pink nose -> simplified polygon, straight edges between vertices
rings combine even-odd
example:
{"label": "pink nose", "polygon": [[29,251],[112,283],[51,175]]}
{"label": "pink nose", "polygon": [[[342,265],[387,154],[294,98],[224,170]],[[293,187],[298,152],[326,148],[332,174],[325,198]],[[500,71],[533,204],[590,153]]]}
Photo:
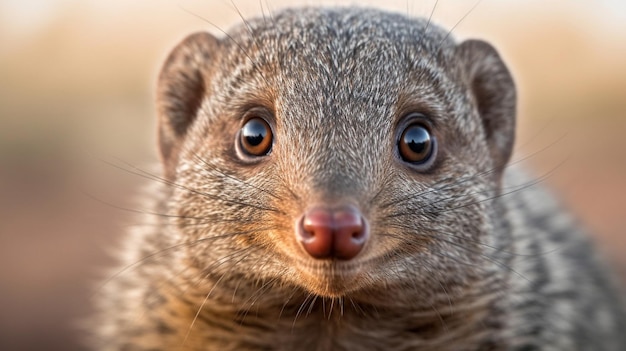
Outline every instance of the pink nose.
{"label": "pink nose", "polygon": [[303,247],[308,254],[315,258],[320,259],[334,258],[344,260],[349,260],[357,256],[364,246],[369,237],[369,232],[361,213],[356,209],[352,207],[343,207],[335,209],[331,209],[322,207],[317,207],[309,210],[305,213],[296,232],[298,240],[302,243]]}

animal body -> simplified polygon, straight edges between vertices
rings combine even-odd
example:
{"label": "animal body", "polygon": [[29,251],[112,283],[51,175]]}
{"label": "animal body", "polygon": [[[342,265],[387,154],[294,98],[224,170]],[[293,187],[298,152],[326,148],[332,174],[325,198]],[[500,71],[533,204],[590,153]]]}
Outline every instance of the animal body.
{"label": "animal body", "polygon": [[204,32],[189,36],[173,50],[164,65],[158,83],[159,146],[163,165],[163,177],[150,176],[154,181],[144,225],[128,234],[119,273],[101,291],[94,346],[105,350],[626,350],[625,319],[619,295],[575,220],[529,178],[508,166],[515,135],[516,94],[513,79],[494,48],[477,39],[457,43],[449,33],[426,20],[370,9],[348,8],[299,8],[244,22],[220,38]]}

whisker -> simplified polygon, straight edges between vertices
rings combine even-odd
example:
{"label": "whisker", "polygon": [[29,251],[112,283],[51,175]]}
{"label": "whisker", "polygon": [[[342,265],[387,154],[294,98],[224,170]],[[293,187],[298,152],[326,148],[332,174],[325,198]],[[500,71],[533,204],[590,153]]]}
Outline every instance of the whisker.
{"label": "whisker", "polygon": [[[330,304],[328,314],[328,320],[330,320],[332,315],[334,304],[335,302],[335,298],[333,297],[331,298],[330,299]],[[324,304],[324,314],[326,313],[325,302],[326,299],[323,300]]]}
{"label": "whisker", "polygon": [[441,281],[437,279],[437,282],[444,292],[445,295],[448,301],[448,305],[451,312],[452,314],[453,310],[453,307],[452,300],[447,290],[444,285]]}
{"label": "whisker", "polygon": [[[197,320],[201,312],[209,298],[213,290],[212,288],[206,295],[203,301],[195,314],[193,319],[192,320],[181,345],[183,347],[186,343],[193,327]],[[223,278],[223,275],[218,282]]]}
{"label": "whisker", "polygon": [[544,181],[551,176],[559,168],[568,160],[566,159],[561,162],[546,173],[540,177],[532,181],[527,182],[524,184],[510,191],[506,192],[500,193],[492,197],[472,202],[456,207],[439,211],[440,213],[453,211],[471,206],[490,201],[524,190]]}
{"label": "whisker", "polygon": [[[212,214],[201,217],[179,216],[173,218],[179,218],[187,220],[193,220],[193,223],[184,223],[184,225],[170,221],[163,223],[133,222],[135,223],[124,225],[120,225],[119,228],[144,228],[142,227],[166,228],[171,226],[178,227],[184,226],[184,228],[190,228],[201,227],[210,224],[217,224],[230,223],[243,224],[258,223],[258,219],[250,218],[224,218],[217,214]],[[121,207],[117,208],[121,210],[127,210],[132,212],[136,211],[140,211],[139,213],[151,215],[161,215],[157,213],[146,213],[139,210],[128,209]]]}
{"label": "whisker", "polygon": [[243,180],[232,176],[229,174],[221,170],[215,165],[205,160],[196,153],[194,152],[193,154],[195,158],[206,166],[210,169],[229,179],[233,180],[243,185],[265,193],[274,198],[282,201],[282,198],[266,189],[261,188]]}
{"label": "whisker", "polygon": [[[530,279],[518,272],[510,266],[493,258],[488,256],[481,252],[476,251],[452,241],[440,238],[436,239],[447,243],[454,246],[462,249],[472,254],[482,258],[489,262],[490,262],[507,271],[515,274],[526,281],[530,282]],[[489,271],[483,266],[461,260],[458,258],[447,254],[443,252],[435,251],[430,251],[430,253],[438,256],[444,258],[452,260],[456,263],[467,266],[480,269],[484,272],[489,273]],[[405,244],[409,247],[415,245],[415,243],[411,242]],[[419,247],[424,248],[424,245]]]}
{"label": "whisker", "polygon": [[[276,20],[273,14],[274,12],[274,11],[270,5],[269,2],[269,0],[265,0],[266,8],[268,10],[268,14],[271,20],[275,27],[276,23]],[[261,1],[263,0],[258,0]]]}
{"label": "whisker", "polygon": [[279,321],[281,319],[284,311],[287,306],[292,298],[293,298],[298,291],[299,290],[297,287],[293,287],[292,289],[292,293],[288,296],[286,300],[282,306],[278,317]]}
{"label": "whisker", "polygon": [[[464,241],[491,249],[497,252],[501,252],[508,253],[516,255],[515,253],[505,252],[507,251],[501,251],[503,248],[496,247],[485,243],[479,240],[467,238],[463,238],[458,236],[453,233],[444,232],[439,229],[435,230],[428,229],[424,230],[423,228],[418,228],[411,226],[398,223],[392,223],[387,225],[390,227],[411,231],[418,231],[421,235],[421,233],[431,231],[432,233],[448,235],[459,239],[463,239]],[[524,256],[523,254],[519,256]]]}
{"label": "whisker", "polygon": [[297,320],[303,311],[305,307],[309,300],[310,299],[311,299],[313,295],[311,293],[307,293],[307,295],[304,300],[301,304],[294,318],[292,325],[292,330],[294,329],[296,324]]}
{"label": "whisker", "polygon": [[522,149],[543,134],[547,129],[554,121],[554,118],[550,118],[549,120],[542,125],[538,131],[534,132],[532,136],[523,141],[517,142],[515,144],[515,150],[519,150]]}
{"label": "whisker", "polygon": [[167,214],[143,210],[129,208],[117,205],[114,204],[101,199],[83,189],[79,189],[83,194],[93,200],[105,205],[122,211],[140,214],[147,215],[151,215],[159,217],[168,218],[176,218],[185,219],[202,220],[206,218],[202,217],[184,216],[179,215]]}
{"label": "whisker", "polygon": [[[176,273],[171,277],[158,284],[153,291],[146,291],[147,296],[144,300],[145,303],[148,304],[152,301],[157,301],[162,297],[158,292],[162,290],[167,284],[171,284],[174,280],[176,278],[183,274],[191,268],[189,266],[185,266],[183,269]],[[145,309],[135,318],[132,324],[136,324],[144,318],[147,314],[149,310]],[[149,298],[152,297],[152,299]]]}
{"label": "whisker", "polygon": [[[513,160],[504,168],[507,168],[520,163],[529,159],[539,154],[544,152],[553,147],[564,140],[567,137],[568,133],[566,132],[560,136],[556,139],[540,149],[533,152],[522,157],[518,159]],[[535,137],[537,136],[535,135],[534,137],[529,140],[531,140]]]}
{"label": "whisker", "polygon": [[[447,32],[437,45],[437,48],[434,50],[428,50],[428,54],[427,60],[426,67],[434,67],[434,61],[438,58],[440,54],[444,44],[448,39],[456,28],[458,26],[469,16],[482,1],[483,0],[477,0],[474,4]],[[434,6],[424,31],[423,30],[423,34],[426,34],[426,31],[432,22],[432,17],[436,8],[438,1],[437,1]]]}
{"label": "whisker", "polygon": [[434,5],[432,9],[428,18],[427,23],[423,32],[422,35],[425,36],[428,30],[431,23],[436,9],[439,1],[437,0],[436,0]]}
{"label": "whisker", "polygon": [[[251,26],[249,21],[244,17],[239,8],[236,4],[234,0],[230,0],[230,2],[239,16],[251,37],[255,45],[257,50],[261,53],[263,53],[262,49],[264,46],[259,43],[258,39],[253,30],[252,26]],[[265,14],[263,13],[263,9],[261,5],[261,10],[263,15],[264,23],[265,21]],[[260,57],[264,57],[263,55]]]}
{"label": "whisker", "polygon": [[[197,311],[188,329],[185,337],[183,341],[182,346],[184,346],[187,340],[194,325],[207,302],[210,297],[220,283],[229,272],[225,271],[218,279],[213,285],[209,291],[206,295],[203,301]],[[234,263],[236,264],[242,261],[246,257],[243,257],[238,261]],[[220,265],[224,263],[227,261],[223,261]],[[243,251],[248,251],[246,250],[240,250]],[[237,252],[238,254],[242,252]]]}
{"label": "whisker", "polygon": [[340,314],[340,316],[343,316],[344,314],[344,299],[343,297],[339,297]]}
{"label": "whisker", "polygon": [[[479,256],[496,265],[506,270],[515,274],[526,281],[530,282],[532,281],[511,267],[511,266],[484,254],[484,253],[473,250],[457,243],[453,241],[448,240],[439,238],[438,240],[440,240],[449,244],[465,250],[466,251]],[[451,256],[447,256],[445,257],[451,258]]]}
{"label": "whisker", "polygon": [[261,296],[269,289],[274,286],[274,283],[280,279],[280,275],[273,278],[264,282],[261,287],[254,291],[242,305],[248,305],[248,306],[243,314],[238,314],[241,319],[241,324],[243,321],[247,316],[253,306],[255,306]]}
{"label": "whisker", "polygon": [[266,78],[263,73],[258,62],[254,60],[241,44],[234,39],[234,37],[211,21],[204,17],[189,10],[185,8],[179,4],[179,8],[183,11],[207,23],[215,28],[226,36],[232,43],[236,45],[252,64],[253,69],[258,73],[268,86],[271,86],[270,82]]}
{"label": "whisker", "polygon": [[251,26],[248,20],[244,17],[239,8],[236,4],[234,0],[230,0],[230,3],[242,21],[248,32],[256,43],[257,44],[259,43],[257,42],[256,42],[256,38],[253,34],[253,31]]}
{"label": "whisker", "polygon": [[353,300],[350,296],[347,296],[348,299],[353,307],[357,313],[361,313],[361,315],[366,316],[367,316],[367,314],[360,305]]}
{"label": "whisker", "polygon": [[305,316],[305,317],[311,314],[315,304],[318,298],[318,294],[317,296],[316,294],[309,304],[309,307],[307,312]]}
{"label": "whisker", "polygon": [[474,11],[482,1],[483,0],[477,0],[471,8],[453,25],[439,44],[439,49],[438,47],[437,52],[440,50],[443,44],[449,37],[456,28]]}
{"label": "whisker", "polygon": [[107,165],[123,171],[128,173],[134,175],[141,177],[145,179],[156,181],[159,183],[183,189],[188,189],[183,185],[173,182],[157,175],[151,173],[116,157],[112,157],[118,162],[125,164],[125,165],[131,169],[126,168],[107,160],[100,158],[98,160],[103,163]]}
{"label": "whisker", "polygon": [[263,5],[263,2],[264,1],[260,0],[258,2],[258,4],[260,8],[263,20],[265,25],[267,25],[267,21]]}
{"label": "whisker", "polygon": [[249,203],[243,201],[226,198],[200,191],[189,187],[152,174],[136,166],[130,164],[122,160],[118,161],[127,164],[127,166],[132,168],[130,170],[105,160],[100,160],[104,163],[119,169],[144,178],[154,180],[160,183],[180,189],[209,199],[242,206],[256,208],[256,209],[284,214],[284,212],[276,208]]}
{"label": "whisker", "polygon": [[[517,257],[534,258],[547,255],[559,251],[559,248],[549,250],[536,253],[522,253],[509,251],[505,249],[509,244],[499,247],[491,245],[475,239],[462,237],[451,232],[444,231],[439,228],[435,229],[429,228],[426,229],[422,228],[415,229],[417,228],[407,225],[403,225],[398,223],[393,223],[386,225],[389,227],[393,227],[398,229],[402,229],[413,232],[417,230],[421,233],[424,232],[429,232],[434,234],[432,235],[444,235],[467,242],[471,244],[479,245],[491,250],[495,253],[501,253]],[[399,235],[398,238],[402,238]]]}
{"label": "whisker", "polygon": [[[234,265],[238,264],[246,258],[245,254],[249,254],[251,250],[252,251],[259,251],[253,247],[245,247],[229,253],[229,254],[222,256],[217,259],[208,266],[204,267],[201,272],[206,273],[197,280],[195,284],[197,286],[200,282],[209,278],[214,271],[216,269],[228,263],[232,262],[234,258],[241,258],[235,262],[234,261]],[[227,243],[227,247],[229,246]]]}
{"label": "whisker", "polygon": [[99,286],[93,294],[92,297],[98,293],[110,282],[126,272],[154,258],[157,258],[161,256],[171,254],[175,250],[182,248],[191,247],[198,245],[205,242],[222,239],[235,237],[241,235],[248,235],[257,231],[248,231],[246,232],[236,232],[209,237],[202,238],[189,242],[185,242],[164,248],[147,255],[136,261],[126,266],[119,271],[105,279],[103,283]]}

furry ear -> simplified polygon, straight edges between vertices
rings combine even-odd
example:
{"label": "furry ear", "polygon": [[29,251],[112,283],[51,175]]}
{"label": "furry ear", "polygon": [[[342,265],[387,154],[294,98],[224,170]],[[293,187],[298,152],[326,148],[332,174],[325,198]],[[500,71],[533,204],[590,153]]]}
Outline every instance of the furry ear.
{"label": "furry ear", "polygon": [[158,78],[157,95],[158,130],[158,139],[161,156],[167,178],[172,178],[177,162],[180,147],[189,127],[195,119],[204,97],[208,94],[207,87],[208,72],[218,50],[219,41],[209,33],[199,32],[190,35],[175,47],[166,60]]}
{"label": "furry ear", "polygon": [[468,84],[475,101],[494,163],[499,175],[505,167],[511,155],[515,137],[516,99],[516,91],[514,82],[511,75],[495,49],[488,43],[478,40],[467,40],[456,47],[457,55],[461,60],[463,66],[464,78]]}

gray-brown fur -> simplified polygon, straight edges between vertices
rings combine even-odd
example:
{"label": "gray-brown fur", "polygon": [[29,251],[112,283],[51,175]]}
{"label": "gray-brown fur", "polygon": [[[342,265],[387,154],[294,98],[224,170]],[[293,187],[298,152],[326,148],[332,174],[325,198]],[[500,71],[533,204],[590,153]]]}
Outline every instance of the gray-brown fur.
{"label": "gray-brown fur", "polygon": [[[239,25],[219,40],[206,33],[193,34],[175,49],[163,68],[158,85],[159,136],[165,176],[150,192],[151,211],[165,216],[146,215],[146,225],[129,233],[120,269],[132,265],[103,287],[94,343],[101,350],[625,350],[626,321],[617,293],[575,221],[537,186],[527,187],[533,180],[507,167],[514,139],[515,89],[510,74],[493,48],[481,41],[455,42],[445,31],[423,20],[367,9],[304,9],[288,10]],[[319,260],[307,256],[294,238],[295,220],[310,206],[322,203],[348,203],[357,206],[371,227],[371,238],[359,256],[349,261]],[[399,160],[396,149],[398,123],[411,111],[427,115],[439,146],[434,166],[427,171],[415,170]],[[241,160],[235,149],[237,133],[250,109],[270,120],[275,138],[270,155],[254,160]]]}

